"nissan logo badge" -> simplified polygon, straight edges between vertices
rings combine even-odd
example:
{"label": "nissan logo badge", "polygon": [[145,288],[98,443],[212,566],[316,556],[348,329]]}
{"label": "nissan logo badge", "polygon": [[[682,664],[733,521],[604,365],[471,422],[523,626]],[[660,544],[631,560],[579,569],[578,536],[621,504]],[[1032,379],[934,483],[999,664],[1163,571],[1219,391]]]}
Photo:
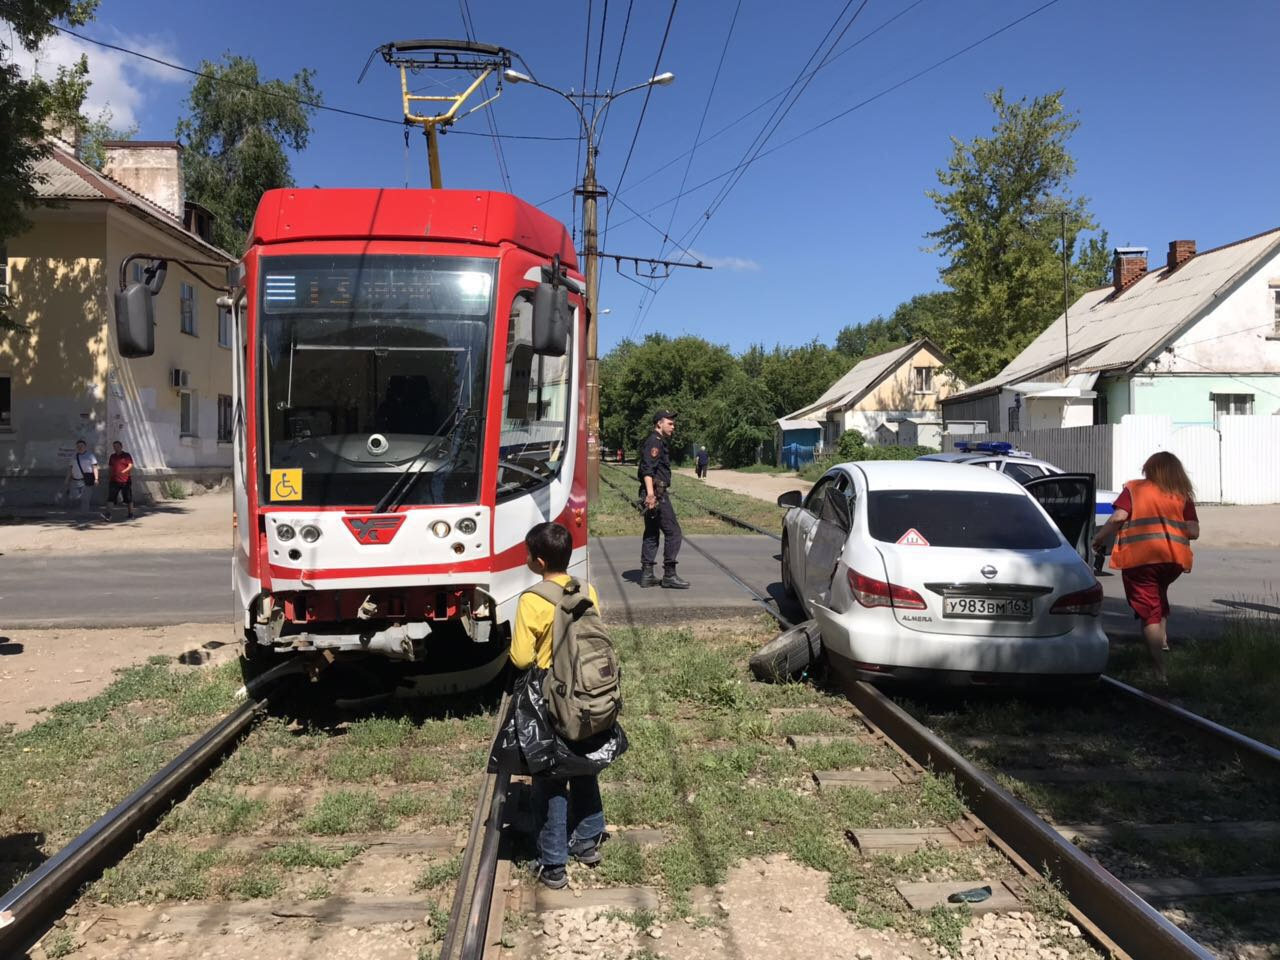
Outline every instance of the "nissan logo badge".
{"label": "nissan logo badge", "polygon": [[988,580],[994,578],[998,572],[994,566],[988,564],[982,567],[980,571],[983,576]]}

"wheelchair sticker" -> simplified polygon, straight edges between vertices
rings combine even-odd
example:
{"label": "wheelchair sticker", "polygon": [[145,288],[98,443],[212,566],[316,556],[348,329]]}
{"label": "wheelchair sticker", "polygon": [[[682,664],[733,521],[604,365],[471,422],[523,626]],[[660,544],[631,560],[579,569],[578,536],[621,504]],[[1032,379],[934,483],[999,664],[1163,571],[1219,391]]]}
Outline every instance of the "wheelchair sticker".
{"label": "wheelchair sticker", "polygon": [[272,469],[270,479],[271,499],[277,501],[296,501],[302,499],[303,469]]}

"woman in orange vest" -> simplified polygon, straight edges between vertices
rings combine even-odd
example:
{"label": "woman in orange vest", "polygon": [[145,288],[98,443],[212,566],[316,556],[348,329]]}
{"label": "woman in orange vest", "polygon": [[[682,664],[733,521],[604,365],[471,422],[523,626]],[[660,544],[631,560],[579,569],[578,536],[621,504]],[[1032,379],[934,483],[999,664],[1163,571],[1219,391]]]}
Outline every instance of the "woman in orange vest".
{"label": "woman in orange vest", "polygon": [[1096,534],[1093,544],[1095,551],[1116,531],[1116,542],[1111,557],[1112,566],[1121,571],[1127,601],[1143,624],[1143,634],[1160,678],[1165,679],[1162,651],[1168,651],[1167,620],[1169,612],[1168,587],[1183,573],[1192,570],[1191,541],[1197,539],[1200,533],[1192,485],[1179,459],[1170,452],[1160,452],[1149,457],[1141,469],[1145,479],[1128,482],[1115,502],[1112,517]]}

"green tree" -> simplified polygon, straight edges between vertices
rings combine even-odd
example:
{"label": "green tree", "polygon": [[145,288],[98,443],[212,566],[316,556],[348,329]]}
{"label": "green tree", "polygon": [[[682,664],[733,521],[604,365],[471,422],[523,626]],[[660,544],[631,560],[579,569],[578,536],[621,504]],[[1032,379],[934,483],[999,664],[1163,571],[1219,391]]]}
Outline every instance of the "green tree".
{"label": "green tree", "polygon": [[1085,198],[1068,195],[1068,184],[1076,169],[1066,144],[1080,122],[1062,107],[1063,90],[1028,100],[1011,101],[1001,89],[987,96],[998,119],[991,137],[979,137],[968,143],[953,138],[953,150],[947,168],[937,173],[942,189],[926,192],[945,219],[941,228],[928,234],[947,261],[939,275],[954,293],[955,305],[944,347],[953,355],[955,372],[972,383],[991,377],[1024,348],[1061,310],[1063,294],[1061,238],[1065,235],[1067,255],[1078,264],[1072,272],[1078,282],[1085,271],[1095,269],[1096,251],[1085,245],[1083,262],[1076,257],[1081,234],[1096,229]]}
{"label": "green tree", "polygon": [[853,361],[883,353],[922,337],[929,337],[944,347],[955,305],[955,296],[949,291],[936,291],[915,296],[899,305],[888,318],[878,316],[860,325],[843,327],[836,336],[835,350]]}
{"label": "green tree", "polygon": [[816,400],[838,379],[848,371],[851,365],[847,358],[816,340],[794,347],[775,346],[771,353],[763,354],[758,371],[753,371],[748,364],[743,363],[744,373],[763,386],[769,398],[773,420],[800,409]]}
{"label": "green tree", "polygon": [[706,404],[709,435],[705,443],[711,455],[726,467],[736,467],[755,463],[757,450],[771,441],[774,435],[774,414],[767,395],[740,367],[736,367],[715,387]]}
{"label": "green tree", "polygon": [[306,147],[311,131],[311,118],[321,97],[313,84],[314,71],[303,69],[290,80],[260,80],[258,66],[252,59],[226,53],[223,63],[204,62],[188,96],[188,116],[177,124],[177,137],[185,142],[184,177],[187,196],[215,213],[214,241],[234,255],[243,252],[258,202],[266,190],[293,185],[288,150],[299,151]]}
{"label": "green tree", "polygon": [[0,20],[6,29],[0,29],[0,239],[16,236],[30,225],[27,212],[37,201],[36,163],[49,153],[44,138],[44,125],[47,117],[57,124],[67,119],[77,120],[87,85],[87,60],[73,67],[62,67],[52,82],[38,77],[24,78],[10,55],[15,44],[34,54],[43,41],[55,33],[58,22],[81,26],[92,18],[99,0],[5,0],[0,3]]}

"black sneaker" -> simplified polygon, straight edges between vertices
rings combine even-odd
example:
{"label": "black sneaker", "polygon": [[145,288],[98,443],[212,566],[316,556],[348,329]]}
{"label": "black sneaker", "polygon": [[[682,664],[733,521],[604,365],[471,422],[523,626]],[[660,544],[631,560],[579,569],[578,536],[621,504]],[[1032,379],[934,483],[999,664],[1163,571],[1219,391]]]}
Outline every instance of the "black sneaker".
{"label": "black sneaker", "polygon": [[608,832],[602,832],[598,837],[585,841],[578,841],[570,844],[570,854],[576,862],[588,866],[596,866],[602,861],[603,857],[601,848],[609,837]]}
{"label": "black sneaker", "polygon": [[537,879],[545,887],[555,890],[562,889],[568,885],[568,879],[564,865],[549,866],[541,863],[537,869]]}

